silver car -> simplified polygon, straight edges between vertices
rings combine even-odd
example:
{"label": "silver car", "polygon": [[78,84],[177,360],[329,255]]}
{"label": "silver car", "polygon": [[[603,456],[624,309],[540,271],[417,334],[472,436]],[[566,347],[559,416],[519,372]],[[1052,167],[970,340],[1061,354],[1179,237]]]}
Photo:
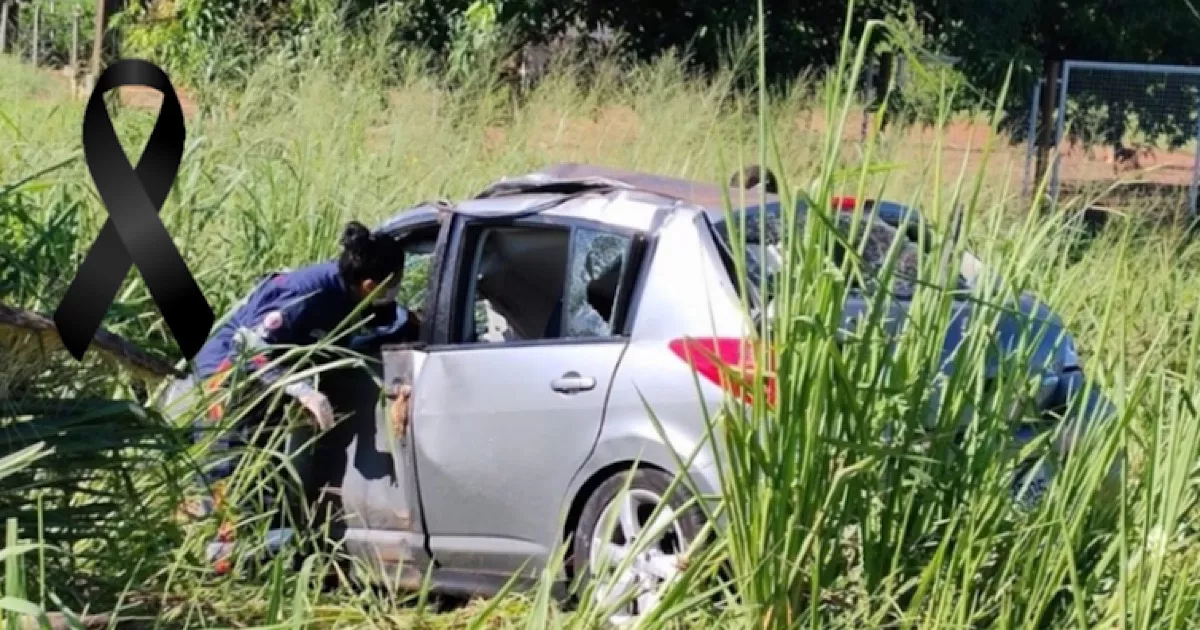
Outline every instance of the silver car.
{"label": "silver car", "polygon": [[[420,344],[380,349],[384,390],[394,400],[398,386],[411,385],[406,421],[397,426],[374,379],[336,379],[329,384],[335,406],[357,408],[357,417],[328,434],[316,468],[329,474],[320,483],[336,487],[339,533],[351,552],[417,585],[431,565],[435,589],[456,594],[491,594],[511,580],[537,580],[559,544],[571,539],[565,570],[578,576],[601,558],[621,557],[663,497],[682,460],[699,451],[689,471],[699,493],[718,493],[720,484],[706,436],[703,405],[714,411],[726,395],[714,370],[688,344],[699,344],[732,362],[748,329],[731,269],[722,187],[586,165],[567,164],[497,183],[468,201],[424,204],[397,214],[378,229],[401,238],[408,255],[406,284],[419,283],[424,327]],[[679,566],[678,552],[703,525],[688,511],[664,530],[621,579],[650,585],[669,579]],[[1047,333],[1040,356],[1050,361],[1040,402],[1048,409],[1062,405],[1083,379],[1071,342]],[[741,210],[763,219],[778,215],[778,199],[768,195],[768,205]],[[1027,297],[1020,308],[1059,327],[1058,320]],[[893,227],[903,207],[879,202],[880,216]],[[1019,335],[1022,325],[1016,317],[1000,322],[1000,337]],[[630,615],[653,605],[653,592],[632,601]],[[648,404],[663,427],[667,441],[647,414]],[[967,276],[978,262],[969,257],[962,267]],[[1089,410],[1107,404],[1094,393]],[[849,304],[847,318],[864,305]]]}

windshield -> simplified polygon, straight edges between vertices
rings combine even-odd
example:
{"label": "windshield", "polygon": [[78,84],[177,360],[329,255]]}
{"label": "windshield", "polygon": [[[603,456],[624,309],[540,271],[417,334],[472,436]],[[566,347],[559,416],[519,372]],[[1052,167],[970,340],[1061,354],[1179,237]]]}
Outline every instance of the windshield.
{"label": "windshield", "polygon": [[[727,257],[727,267],[734,284],[739,286],[731,258],[737,250],[732,247],[731,233],[743,233],[748,286],[755,292],[764,285],[769,293],[774,285],[773,281],[781,268],[784,254],[780,246],[785,231],[780,203],[774,202],[762,207],[752,207],[732,214],[732,220],[722,217],[712,222],[713,229]],[[902,239],[893,270],[890,286],[891,296],[901,299],[911,299],[918,274],[920,221],[910,217],[908,225],[903,223],[904,216],[889,204],[879,208],[879,216],[872,222],[863,248],[862,271],[867,286],[852,280],[851,290],[856,292],[873,291],[877,286],[875,279],[881,274],[893,243],[898,236]],[[835,214],[835,227],[844,237],[849,235],[854,216],[849,213]],[[807,220],[806,209],[801,205],[796,212],[797,230],[795,235],[799,237]],[[833,264],[841,266],[846,252],[839,242],[835,247]],[[771,295],[755,296],[755,301],[770,310]],[[958,288],[965,288],[965,280],[958,274]],[[869,218],[869,210],[862,216],[864,221]],[[928,235],[925,243],[933,243]],[[744,234],[741,226],[744,215]],[[905,227],[902,234],[898,226]]]}

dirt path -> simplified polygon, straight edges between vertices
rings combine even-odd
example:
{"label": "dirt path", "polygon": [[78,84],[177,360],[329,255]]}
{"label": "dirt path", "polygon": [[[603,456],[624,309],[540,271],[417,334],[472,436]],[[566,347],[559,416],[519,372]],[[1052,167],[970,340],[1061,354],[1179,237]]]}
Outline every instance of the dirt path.
{"label": "dirt path", "polygon": [[[120,103],[126,106],[156,111],[161,107],[162,94],[156,90],[143,86],[123,86],[116,89]],[[90,97],[90,92],[85,90],[86,86],[81,79],[77,79],[64,69],[48,69],[42,69],[42,74],[57,84],[66,92],[82,100]],[[179,100],[185,119],[190,121],[197,115],[199,108],[189,89],[185,86],[175,85],[174,89]]]}
{"label": "dirt path", "polygon": [[[161,107],[163,95],[155,89],[142,86],[126,86],[117,88],[120,101],[123,105],[155,111]],[[190,121],[198,114],[198,107],[194,99],[185,88],[175,85],[175,90],[181,106],[185,119]]]}

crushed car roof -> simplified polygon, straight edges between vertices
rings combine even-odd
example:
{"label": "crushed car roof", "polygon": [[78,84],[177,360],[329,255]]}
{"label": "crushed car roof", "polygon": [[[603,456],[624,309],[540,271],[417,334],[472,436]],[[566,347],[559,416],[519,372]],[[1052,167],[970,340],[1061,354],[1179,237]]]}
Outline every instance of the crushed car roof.
{"label": "crushed car roof", "polygon": [[[411,223],[430,219],[441,212],[451,212],[479,218],[515,217],[544,213],[594,216],[594,206],[572,206],[568,209],[560,207],[567,202],[588,194],[608,195],[621,194],[628,200],[646,202],[647,215],[665,200],[676,200],[702,209],[711,214],[724,216],[726,197],[736,206],[740,201],[757,206],[760,200],[758,191],[746,191],[717,184],[581,163],[561,163],[527,174],[504,178],[492,184],[470,199],[454,202],[443,201],[424,203],[393,216],[381,226],[381,230],[389,231]],[[767,204],[778,201],[777,195],[766,194]]]}
{"label": "crushed car roof", "polygon": [[[492,198],[508,194],[523,194],[555,190],[565,191],[573,187],[579,190],[622,189],[646,192],[682,201],[709,210],[723,211],[727,194],[730,201],[736,203],[742,194],[741,190],[730,186],[588,164],[574,163],[561,163],[526,175],[503,179],[484,190],[476,198]],[[759,202],[758,194],[747,195],[747,201]],[[775,195],[767,194],[767,203],[778,201]]]}

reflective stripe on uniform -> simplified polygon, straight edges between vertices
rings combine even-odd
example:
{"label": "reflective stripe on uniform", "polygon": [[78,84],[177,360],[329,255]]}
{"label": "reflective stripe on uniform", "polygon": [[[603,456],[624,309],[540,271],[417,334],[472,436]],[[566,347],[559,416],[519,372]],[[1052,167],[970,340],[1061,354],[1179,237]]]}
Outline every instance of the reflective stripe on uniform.
{"label": "reflective stripe on uniform", "polygon": [[[232,371],[232,363],[229,359],[225,359],[219,365],[215,373],[205,382],[204,387],[207,392],[214,392],[222,386]],[[207,415],[210,420],[214,422],[218,421],[224,416],[224,407],[219,403],[214,403],[207,411]]]}

